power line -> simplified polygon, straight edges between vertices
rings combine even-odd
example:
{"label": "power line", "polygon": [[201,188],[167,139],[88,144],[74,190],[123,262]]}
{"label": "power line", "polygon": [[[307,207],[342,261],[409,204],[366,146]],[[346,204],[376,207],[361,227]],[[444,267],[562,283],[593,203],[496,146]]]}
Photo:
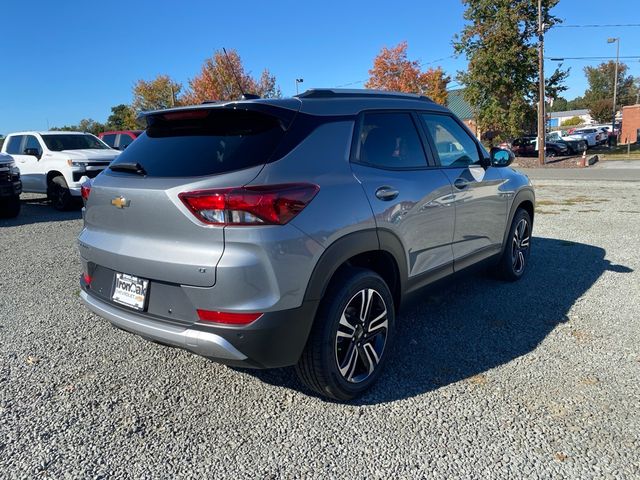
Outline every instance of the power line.
{"label": "power line", "polygon": [[[615,56],[593,56],[577,57],[573,57],[555,56],[549,55],[546,60],[553,61],[578,60],[598,60],[615,59]],[[640,56],[620,56],[619,59],[640,59]]]}
{"label": "power line", "polygon": [[640,24],[590,24],[580,25],[576,24],[572,25],[565,25],[559,24],[561,25],[555,25],[550,28],[599,28],[622,27],[640,27]]}

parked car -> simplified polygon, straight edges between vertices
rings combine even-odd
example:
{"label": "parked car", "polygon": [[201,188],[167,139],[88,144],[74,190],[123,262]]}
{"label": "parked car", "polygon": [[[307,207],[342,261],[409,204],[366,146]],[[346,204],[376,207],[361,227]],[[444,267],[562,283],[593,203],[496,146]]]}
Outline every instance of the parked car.
{"label": "parked car", "polygon": [[158,342],[179,347],[230,365],[265,368],[295,365],[302,382],[317,393],[339,400],[354,398],[372,385],[387,362],[396,331],[396,313],[404,300],[427,284],[482,262],[489,262],[506,280],[519,280],[527,270],[534,214],[534,191],[526,176],[508,167],[514,157],[510,151],[495,149],[488,153],[469,130],[449,110],[422,96],[365,90],[311,90],[294,98],[247,100],[185,107],[146,113],[147,131],[123,152],[91,185],[78,244],[82,263],[81,298],[91,310],[121,328]]}
{"label": "parked car", "polygon": [[13,218],[19,215],[21,206],[20,201],[20,196],[22,189],[19,170],[16,165],[14,159],[9,155],[0,153],[0,218]]}
{"label": "parked car", "polygon": [[[534,156],[538,155],[538,138],[535,136],[528,136],[524,137],[520,137],[513,140],[510,145],[505,143],[505,146],[509,146],[516,156]],[[546,154],[548,157],[565,156],[569,154],[569,149],[566,143],[545,142],[546,148]]]}
{"label": "parked car", "polygon": [[569,135],[572,139],[581,139],[586,141],[589,148],[590,147],[597,146],[600,141],[599,133],[596,128],[582,128],[576,129]]}
{"label": "parked car", "polygon": [[109,147],[95,136],[87,133],[62,131],[44,132],[29,131],[9,134],[2,145],[2,152],[13,155],[21,174],[24,192],[46,193],[55,208],[59,210],[69,209],[79,200],[81,184],[88,178],[93,178],[103,170],[120,152]]}
{"label": "parked car", "polygon": [[610,126],[608,130],[606,127],[598,126],[596,128],[598,135],[598,142],[601,144],[606,144],[609,136],[609,134]]}
{"label": "parked car", "polygon": [[564,132],[558,131],[554,131],[548,133],[546,137],[548,141],[557,144],[562,144],[566,146],[568,154],[573,155],[580,154],[587,150],[587,142],[581,138],[577,139],[574,137],[563,135]]}
{"label": "parked car", "polygon": [[127,130],[125,131],[111,131],[100,133],[98,137],[111,147],[118,150],[123,150],[127,147],[139,136],[143,133],[143,130]]}

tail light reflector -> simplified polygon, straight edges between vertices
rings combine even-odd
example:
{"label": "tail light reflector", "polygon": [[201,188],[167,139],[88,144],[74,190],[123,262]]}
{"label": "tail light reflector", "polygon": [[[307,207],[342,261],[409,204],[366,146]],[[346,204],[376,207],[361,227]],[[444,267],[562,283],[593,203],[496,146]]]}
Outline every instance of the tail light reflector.
{"label": "tail light reflector", "polygon": [[92,183],[90,179],[89,181],[84,182],[81,186],[81,196],[85,205],[88,200],[89,196],[91,192]]}
{"label": "tail light reflector", "polygon": [[92,278],[88,273],[84,272],[83,275],[83,279],[87,286],[90,286],[92,279]]}
{"label": "tail light reflector", "polygon": [[256,320],[263,315],[260,313],[237,313],[202,310],[198,309],[197,312],[200,320],[209,322],[236,325],[246,325]]}
{"label": "tail light reflector", "polygon": [[303,210],[319,191],[319,187],[315,184],[298,183],[290,184],[255,186],[189,192],[178,194],[181,200],[198,219],[205,223],[215,225],[282,225],[288,222]]}

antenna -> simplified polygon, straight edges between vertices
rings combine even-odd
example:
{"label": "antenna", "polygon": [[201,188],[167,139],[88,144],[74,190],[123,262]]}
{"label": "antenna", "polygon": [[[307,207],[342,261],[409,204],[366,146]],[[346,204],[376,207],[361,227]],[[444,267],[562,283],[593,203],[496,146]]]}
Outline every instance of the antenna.
{"label": "antenna", "polygon": [[245,97],[245,93],[240,80],[227,53],[225,48],[223,46],[223,52],[227,61],[229,65],[229,67],[236,81],[241,92],[243,97]]}

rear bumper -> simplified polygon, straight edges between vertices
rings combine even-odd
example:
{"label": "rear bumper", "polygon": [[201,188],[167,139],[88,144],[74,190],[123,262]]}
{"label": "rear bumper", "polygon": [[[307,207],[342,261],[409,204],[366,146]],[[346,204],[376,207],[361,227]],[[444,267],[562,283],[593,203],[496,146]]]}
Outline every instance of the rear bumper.
{"label": "rear bumper", "polygon": [[177,347],[228,365],[255,368],[273,368],[293,365],[297,362],[304,348],[313,321],[318,301],[307,302],[297,309],[266,313],[257,320],[249,325],[241,327],[231,326],[213,326],[196,323],[187,327],[149,318],[140,313],[113,305],[90,294],[84,287],[80,295],[82,300],[91,311],[108,320],[115,326],[161,344]]}

